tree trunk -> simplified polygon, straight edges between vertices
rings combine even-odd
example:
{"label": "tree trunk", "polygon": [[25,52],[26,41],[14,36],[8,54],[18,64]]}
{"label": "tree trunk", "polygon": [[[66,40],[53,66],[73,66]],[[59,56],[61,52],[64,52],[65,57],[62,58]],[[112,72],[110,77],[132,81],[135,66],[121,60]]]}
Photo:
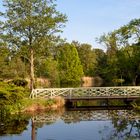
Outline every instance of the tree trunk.
{"label": "tree trunk", "polygon": [[36,140],[36,136],[35,125],[34,121],[32,119],[31,123],[32,121],[32,127],[31,136],[31,140]]}
{"label": "tree trunk", "polygon": [[136,86],[136,81],[138,76],[137,75],[133,78],[132,83],[133,84],[131,85]]}
{"label": "tree trunk", "polygon": [[34,53],[33,48],[30,48],[30,90],[32,91],[33,90],[35,86],[34,73]]}

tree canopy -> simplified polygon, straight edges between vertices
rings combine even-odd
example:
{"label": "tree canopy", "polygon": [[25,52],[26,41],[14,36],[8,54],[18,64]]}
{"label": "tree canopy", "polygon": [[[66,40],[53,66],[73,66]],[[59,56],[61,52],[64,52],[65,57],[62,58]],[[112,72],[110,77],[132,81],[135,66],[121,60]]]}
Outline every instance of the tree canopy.
{"label": "tree canopy", "polygon": [[57,54],[59,66],[60,74],[60,82],[66,84],[79,84],[81,82],[81,78],[83,75],[83,69],[79,58],[78,53],[75,46],[73,44],[69,44],[68,43],[64,44],[65,45],[59,47],[58,50],[58,54]]}
{"label": "tree canopy", "polygon": [[66,21],[66,16],[56,10],[56,5],[54,4],[54,0],[22,0],[18,1],[14,0],[7,0],[3,3],[6,9],[4,13],[1,13],[5,20],[1,21],[0,28],[1,32],[4,32],[3,37],[10,47],[16,46],[18,48],[17,49],[23,46],[26,46],[27,51],[29,52],[28,57],[29,55],[30,69],[30,78],[31,80],[30,89],[33,89],[35,85],[34,74],[34,61],[35,57],[34,56],[41,50],[42,52],[43,48],[41,47],[47,47],[47,43],[54,41],[56,38],[56,33],[61,32],[61,29]]}
{"label": "tree canopy", "polygon": [[56,6],[55,0],[10,0],[2,1],[6,11],[0,13],[0,59],[0,78],[3,79],[26,78],[30,77],[30,89],[35,88],[35,82],[37,78],[47,78],[51,84],[49,86],[55,87],[64,84],[74,84],[81,83],[82,76],[98,77],[98,76],[104,80],[104,86],[123,85],[139,85],[140,83],[140,23],[140,19],[133,19],[127,24],[111,32],[104,34],[98,38],[98,43],[106,47],[106,50],[96,49],[88,43],[81,43],[77,41],[73,41],[70,43],[60,37],[58,33],[61,33],[64,26],[67,20],[67,16],[58,11]]}

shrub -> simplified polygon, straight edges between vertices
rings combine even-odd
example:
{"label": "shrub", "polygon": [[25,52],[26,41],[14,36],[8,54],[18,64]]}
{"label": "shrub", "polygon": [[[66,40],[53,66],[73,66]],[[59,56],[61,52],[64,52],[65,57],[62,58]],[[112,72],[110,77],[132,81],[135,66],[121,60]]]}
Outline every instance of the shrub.
{"label": "shrub", "polygon": [[0,82],[0,105],[6,105],[10,104],[9,105],[13,104],[19,100],[24,98],[27,93],[27,90],[25,88],[16,86],[16,85],[6,83],[2,82]]}
{"label": "shrub", "polygon": [[28,82],[24,79],[15,79],[10,82],[11,83],[12,83],[17,86],[22,86],[23,87],[27,86]]}

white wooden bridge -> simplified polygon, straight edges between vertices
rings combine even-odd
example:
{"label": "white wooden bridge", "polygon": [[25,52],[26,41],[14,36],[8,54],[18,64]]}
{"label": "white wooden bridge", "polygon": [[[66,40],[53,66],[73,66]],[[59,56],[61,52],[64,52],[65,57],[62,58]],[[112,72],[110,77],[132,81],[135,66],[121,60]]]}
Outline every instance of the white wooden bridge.
{"label": "white wooden bridge", "polygon": [[103,98],[107,99],[106,98],[110,99],[109,98],[121,99],[119,98],[129,98],[133,99],[140,98],[140,87],[138,86],[130,86],[126,87],[120,86],[122,87],[90,87],[72,88],[51,88],[37,89],[33,89],[30,95],[30,98],[53,98],[59,96],[61,96],[65,98],[66,99],[79,99],[77,98],[86,99],[94,98],[96,99]]}

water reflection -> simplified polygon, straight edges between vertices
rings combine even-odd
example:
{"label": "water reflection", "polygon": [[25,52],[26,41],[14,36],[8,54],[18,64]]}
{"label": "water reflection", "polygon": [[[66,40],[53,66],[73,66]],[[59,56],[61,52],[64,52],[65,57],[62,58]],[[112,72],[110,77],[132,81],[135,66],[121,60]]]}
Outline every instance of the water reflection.
{"label": "water reflection", "polygon": [[104,140],[113,140],[111,139],[120,140],[139,140],[140,138],[140,120],[139,116],[136,116],[136,119],[131,113],[132,117],[128,116],[130,115],[128,114],[124,117],[120,116],[122,115],[115,117],[117,116],[113,117],[112,117],[111,121],[112,125],[112,129],[111,129],[109,134],[106,136],[105,137],[107,130],[108,132],[110,128],[107,128],[100,131],[103,136],[104,134]]}
{"label": "water reflection", "polygon": [[[61,140],[78,140],[76,139],[85,140],[94,140],[92,139],[101,140],[131,140],[129,139],[135,140],[140,139],[140,117],[137,113],[132,110],[103,110],[81,111],[66,111],[62,109],[58,111],[50,111],[45,113],[41,113],[30,115],[17,115],[6,117],[0,117],[0,139],[5,140],[9,140],[12,135],[14,138],[14,140],[18,140],[18,139],[22,140],[27,139],[26,134],[31,135],[27,137],[32,140],[50,139]],[[16,134],[21,134],[17,136]]]}
{"label": "water reflection", "polygon": [[135,112],[132,110],[91,110],[93,111],[89,110],[91,111],[73,111],[57,112],[48,112],[43,114],[39,114],[33,117],[32,119],[33,119],[35,123],[44,123],[49,125],[50,124],[54,123],[58,120],[60,119],[64,121],[66,123],[71,123],[83,121],[102,121],[111,120],[113,121],[115,119],[121,120],[125,120],[129,121],[130,120],[134,120],[139,119],[139,115]]}
{"label": "water reflection", "polygon": [[6,115],[0,114],[0,135],[15,134],[19,134],[23,132],[23,131],[27,129],[27,125],[29,124],[29,116],[25,115],[27,116],[21,115]]}

